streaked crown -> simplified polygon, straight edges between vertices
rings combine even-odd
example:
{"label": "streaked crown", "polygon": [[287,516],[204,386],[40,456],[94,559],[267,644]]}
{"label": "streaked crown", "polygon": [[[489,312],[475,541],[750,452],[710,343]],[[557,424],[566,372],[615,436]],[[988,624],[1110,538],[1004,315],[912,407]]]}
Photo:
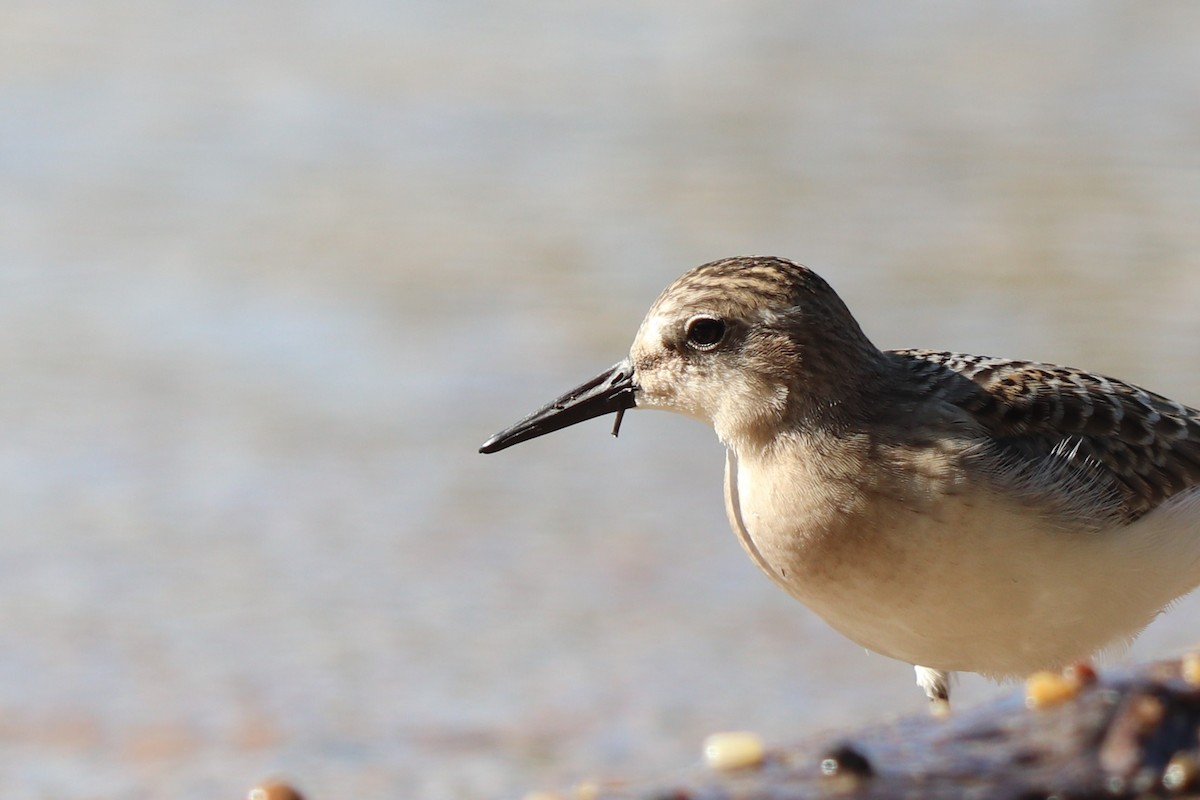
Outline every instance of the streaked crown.
{"label": "streaked crown", "polygon": [[870,342],[839,297],[822,278],[808,268],[782,258],[757,256],[723,259],[694,268],[670,285],[651,307],[631,349],[639,387],[638,405],[671,409],[711,422],[723,440],[765,437],[785,416],[796,422],[815,413],[835,410],[851,384],[859,392],[881,368],[882,355]]}

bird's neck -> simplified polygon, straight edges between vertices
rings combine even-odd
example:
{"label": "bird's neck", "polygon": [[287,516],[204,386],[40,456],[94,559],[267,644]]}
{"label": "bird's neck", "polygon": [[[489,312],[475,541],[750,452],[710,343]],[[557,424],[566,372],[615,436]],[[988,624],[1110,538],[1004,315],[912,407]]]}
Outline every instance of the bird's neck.
{"label": "bird's neck", "polygon": [[720,439],[736,454],[750,456],[767,456],[781,448],[791,449],[798,438],[812,441],[833,440],[852,436],[867,427],[888,390],[890,374],[895,368],[880,352],[872,348],[861,350],[838,363],[809,366],[798,376],[790,376],[778,389],[779,402],[768,412],[726,420],[713,420]]}

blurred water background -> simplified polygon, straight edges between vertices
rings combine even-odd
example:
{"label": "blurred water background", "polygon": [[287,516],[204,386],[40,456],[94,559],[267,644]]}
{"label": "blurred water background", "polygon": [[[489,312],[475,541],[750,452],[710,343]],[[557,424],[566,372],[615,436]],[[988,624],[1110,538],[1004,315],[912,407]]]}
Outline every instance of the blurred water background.
{"label": "blurred water background", "polygon": [[[502,798],[600,775],[638,777],[696,761],[705,733],[750,728],[774,741],[924,707],[909,668],[849,644],[759,576],[727,529],[720,496],[721,448],[703,425],[633,411],[615,443],[602,420],[487,458],[474,452],[483,438],[622,356],[645,309],[666,284],[693,264],[737,253],[785,254],[822,272],[881,346],[932,346],[1069,363],[1117,375],[1200,405],[1200,3],[932,3],[632,0],[494,0],[196,3],[167,0],[3,0],[0,11],[0,792],[7,798],[206,798],[242,796],[261,777],[283,774],[314,799],[344,797]],[[1196,597],[1161,618],[1131,650],[1134,658],[1168,654],[1196,640]],[[975,704],[999,690],[967,677],[956,698]]]}

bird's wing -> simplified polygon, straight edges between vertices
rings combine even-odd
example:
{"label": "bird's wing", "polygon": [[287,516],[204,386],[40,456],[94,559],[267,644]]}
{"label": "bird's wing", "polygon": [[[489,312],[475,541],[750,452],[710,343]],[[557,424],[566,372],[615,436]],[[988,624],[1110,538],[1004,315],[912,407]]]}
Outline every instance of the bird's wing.
{"label": "bird's wing", "polygon": [[1040,363],[926,350],[897,350],[889,352],[932,394],[964,410],[1010,452],[1034,465],[1050,462],[1087,472],[1089,480],[1111,486],[1119,498],[1120,516],[1135,519],[1176,494],[1200,484],[1200,411],[1125,382],[1072,368]]}

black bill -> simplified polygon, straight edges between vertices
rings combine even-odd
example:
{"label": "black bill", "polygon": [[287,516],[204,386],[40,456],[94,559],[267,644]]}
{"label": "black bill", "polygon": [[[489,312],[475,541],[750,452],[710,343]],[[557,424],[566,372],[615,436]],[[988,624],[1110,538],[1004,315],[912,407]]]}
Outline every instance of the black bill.
{"label": "black bill", "polygon": [[493,435],[480,448],[480,453],[493,453],[511,446],[610,412],[620,414],[635,405],[635,386],[633,382],[633,369],[630,361],[626,359],[523,419],[511,427]]}

